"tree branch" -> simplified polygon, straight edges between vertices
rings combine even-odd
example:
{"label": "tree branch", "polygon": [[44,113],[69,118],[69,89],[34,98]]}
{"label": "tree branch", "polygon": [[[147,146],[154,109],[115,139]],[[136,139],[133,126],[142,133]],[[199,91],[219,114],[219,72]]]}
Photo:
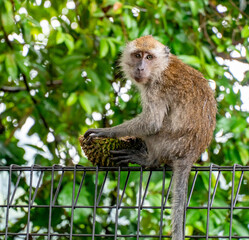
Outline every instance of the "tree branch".
{"label": "tree branch", "polygon": [[[0,89],[0,91],[12,93],[16,93],[21,91],[25,91],[27,90],[26,87],[16,87],[6,86],[2,86]],[[57,87],[57,86],[62,84],[62,80],[53,80],[55,81],[50,82],[52,81],[46,82],[46,86],[53,88],[53,87]],[[42,84],[38,83],[33,86],[29,86],[29,88],[30,90],[39,88],[41,85]]]}
{"label": "tree branch", "polygon": [[245,18],[249,19],[249,15],[248,15],[244,12],[231,0],[229,0],[230,4],[240,12]]}
{"label": "tree branch", "polygon": [[26,76],[23,72],[22,74],[23,80],[26,87],[26,89],[30,96],[33,103],[34,103],[35,107],[37,110],[40,117],[41,118],[44,125],[47,130],[50,131],[49,128],[49,127],[44,117],[39,110],[38,105],[38,103],[36,99],[30,94],[30,90],[31,90],[28,84]]}

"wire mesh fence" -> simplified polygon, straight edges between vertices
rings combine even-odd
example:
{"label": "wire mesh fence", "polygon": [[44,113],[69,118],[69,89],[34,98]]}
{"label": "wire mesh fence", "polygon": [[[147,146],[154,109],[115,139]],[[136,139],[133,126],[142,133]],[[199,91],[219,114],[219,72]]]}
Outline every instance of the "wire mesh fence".
{"label": "wire mesh fence", "polygon": [[[57,165],[46,167],[35,165],[31,167],[12,165],[8,167],[0,167],[0,239],[78,239],[170,239],[170,190],[172,183],[171,178],[172,172],[170,168],[164,167],[156,169],[146,169],[139,167],[86,167],[79,165],[64,167]],[[237,165],[224,167],[211,164],[209,167],[193,167],[190,175],[187,204],[184,221],[186,239],[249,239],[249,189],[248,185],[249,173],[249,167]]]}

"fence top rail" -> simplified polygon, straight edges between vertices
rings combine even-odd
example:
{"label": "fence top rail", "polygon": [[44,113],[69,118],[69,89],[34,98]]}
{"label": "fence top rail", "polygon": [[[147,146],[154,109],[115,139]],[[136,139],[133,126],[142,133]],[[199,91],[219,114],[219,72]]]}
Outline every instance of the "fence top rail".
{"label": "fence top rail", "polygon": [[[98,167],[78,165],[70,166],[65,166],[54,164],[56,165],[50,166],[43,166],[39,165],[23,166],[13,164],[9,166],[0,166],[0,171],[141,171],[141,169],[144,171],[163,171],[164,168],[166,172],[167,171],[172,171],[172,168],[168,167],[168,166],[156,168],[148,168],[136,166],[114,167]],[[192,171],[214,171],[212,172],[219,171],[249,171],[249,166],[244,166],[236,164],[232,166],[221,166],[213,164],[209,165],[211,166],[193,166],[191,170]]]}

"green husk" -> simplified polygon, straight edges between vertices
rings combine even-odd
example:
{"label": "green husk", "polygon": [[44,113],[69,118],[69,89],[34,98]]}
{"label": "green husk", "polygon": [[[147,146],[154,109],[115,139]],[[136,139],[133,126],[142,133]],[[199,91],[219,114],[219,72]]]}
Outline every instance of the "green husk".
{"label": "green husk", "polygon": [[89,137],[85,139],[83,135],[79,137],[80,144],[83,150],[89,161],[91,161],[94,166],[106,166],[110,167],[111,166],[115,166],[115,162],[111,161],[110,159],[113,155],[109,152],[112,150],[118,150],[127,149],[138,150],[144,147],[144,142],[139,138],[135,138],[127,137],[115,139],[113,138],[93,138],[89,140]]}

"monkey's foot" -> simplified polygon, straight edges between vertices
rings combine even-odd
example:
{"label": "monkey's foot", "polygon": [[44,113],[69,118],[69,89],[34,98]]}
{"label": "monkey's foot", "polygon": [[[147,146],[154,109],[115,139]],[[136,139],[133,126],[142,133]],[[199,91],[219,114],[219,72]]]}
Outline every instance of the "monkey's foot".
{"label": "monkey's foot", "polygon": [[116,165],[128,164],[129,163],[138,164],[142,166],[146,166],[146,152],[138,150],[122,149],[124,150],[114,150],[109,152],[112,154],[113,154],[113,157],[109,160],[117,162],[116,163]]}

